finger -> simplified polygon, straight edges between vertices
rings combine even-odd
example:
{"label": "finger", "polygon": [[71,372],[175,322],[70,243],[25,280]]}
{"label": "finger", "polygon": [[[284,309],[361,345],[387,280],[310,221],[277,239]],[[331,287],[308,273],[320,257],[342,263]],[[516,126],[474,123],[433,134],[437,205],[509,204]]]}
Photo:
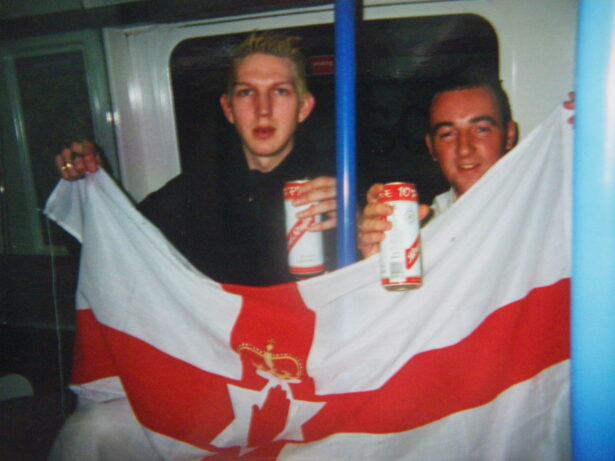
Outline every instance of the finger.
{"label": "finger", "polygon": [[83,167],[82,162],[78,162],[75,165],[75,162],[65,164],[65,171],[68,177],[68,180],[76,180],[81,179],[84,175]]}
{"label": "finger", "polygon": [[85,154],[89,152],[93,152],[92,153],[97,151],[95,144],[91,141],[86,139],[87,140],[83,140],[81,144],[83,149],[83,153]]}
{"label": "finger", "polygon": [[310,181],[302,186],[299,190],[298,198],[292,202],[296,205],[300,205],[317,201],[322,200],[332,199],[336,197],[336,182],[334,178],[330,177],[319,177]]}
{"label": "finger", "polygon": [[385,239],[386,235],[384,231],[368,231],[370,232],[360,231],[358,237],[360,243],[369,245],[377,243],[381,243]]}
{"label": "finger", "polygon": [[328,200],[336,198],[336,188],[317,188],[319,189],[314,189],[307,193],[299,196],[298,198],[293,201],[294,206],[298,206],[321,201]]}
{"label": "finger", "polygon": [[88,158],[93,158],[98,155],[97,147],[91,142],[86,140],[80,143],[73,143],[74,148],[73,149],[74,154],[80,156],[84,158],[84,160]]}
{"label": "finger", "polygon": [[324,187],[326,188],[331,187],[335,187],[336,183],[336,179],[333,177],[325,176],[321,176],[307,182],[302,188],[320,188]]}
{"label": "finger", "polygon": [[73,158],[73,154],[71,149],[69,148],[65,148],[61,151],[60,155],[62,158],[62,163],[64,164],[68,163],[72,163]]}
{"label": "finger", "polygon": [[364,246],[359,246],[359,249],[363,257],[363,258],[367,258],[373,255],[378,253],[380,250],[380,246],[378,245],[366,245]]}
{"label": "finger", "polygon": [[306,218],[323,214],[328,213],[333,213],[336,211],[337,205],[335,200],[324,200],[326,201],[319,202],[313,205],[297,214],[297,218]]}
{"label": "finger", "polygon": [[74,155],[72,162],[74,172],[79,175],[83,175],[84,174],[86,170],[83,156],[79,155]]}
{"label": "finger", "polygon": [[337,224],[337,217],[332,217],[319,223],[314,224],[309,227],[307,231],[314,232],[318,232],[327,231],[336,228]]}
{"label": "finger", "polygon": [[100,156],[97,154],[93,155],[84,156],[83,158],[85,169],[88,173],[94,173],[99,170],[100,162]]}
{"label": "finger", "polygon": [[394,212],[393,207],[387,204],[381,203],[375,203],[367,205],[364,209],[363,214],[363,218],[366,219],[378,218],[383,219],[389,216]]}
{"label": "finger", "polygon": [[359,227],[360,232],[365,233],[375,232],[379,232],[383,233],[392,228],[392,223],[388,221],[380,219],[367,219],[362,221]]}
{"label": "finger", "polygon": [[63,179],[68,180],[69,178],[68,174],[66,171],[67,167],[65,165],[66,161],[65,163],[64,157],[61,152],[61,154],[56,155],[54,159],[56,167],[57,170]]}
{"label": "finger", "polygon": [[99,168],[101,162],[100,160],[100,156],[96,147],[92,142],[86,140],[82,142],[73,142],[71,145],[71,155],[77,172],[81,175],[88,173],[95,173]]}
{"label": "finger", "polygon": [[377,203],[378,201],[378,196],[380,192],[384,189],[384,185],[380,183],[375,183],[377,184],[372,185],[368,191],[367,196],[367,202],[370,203]]}
{"label": "finger", "polygon": [[101,161],[100,155],[96,147],[92,142],[88,141],[83,141],[83,151],[82,153],[84,162],[85,170],[89,173],[95,173],[99,168]]}
{"label": "finger", "polygon": [[78,168],[83,167],[79,163],[75,164],[74,157],[71,149],[65,148],[57,155],[55,159],[56,167],[60,173],[63,179],[68,180],[73,180],[78,179],[82,176],[83,172]]}
{"label": "finger", "polygon": [[335,189],[336,181],[334,177],[328,177],[322,176],[308,181],[300,187],[298,191],[299,195],[303,195],[308,194],[312,191],[318,189]]}
{"label": "finger", "polygon": [[576,106],[576,92],[572,91],[568,93],[568,98],[570,98],[563,103],[564,107],[569,110],[575,110]]}
{"label": "finger", "polygon": [[300,190],[308,191],[315,188],[328,187],[335,187],[336,182],[335,178],[327,176],[321,176],[314,179],[310,180],[303,184]]}
{"label": "finger", "polygon": [[371,235],[365,234],[359,236],[359,240],[358,247],[362,254],[364,258],[368,257],[379,252],[380,248],[381,240],[378,235]]}

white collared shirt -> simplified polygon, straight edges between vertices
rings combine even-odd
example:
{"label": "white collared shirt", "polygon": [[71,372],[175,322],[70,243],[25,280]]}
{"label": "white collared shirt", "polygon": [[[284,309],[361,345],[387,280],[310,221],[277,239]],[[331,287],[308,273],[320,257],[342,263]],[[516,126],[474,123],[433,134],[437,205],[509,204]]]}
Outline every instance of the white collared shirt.
{"label": "white collared shirt", "polygon": [[453,203],[458,199],[457,195],[452,188],[447,191],[443,193],[436,196],[433,201],[431,207],[433,213],[432,218],[434,218],[445,212],[449,208],[451,207]]}

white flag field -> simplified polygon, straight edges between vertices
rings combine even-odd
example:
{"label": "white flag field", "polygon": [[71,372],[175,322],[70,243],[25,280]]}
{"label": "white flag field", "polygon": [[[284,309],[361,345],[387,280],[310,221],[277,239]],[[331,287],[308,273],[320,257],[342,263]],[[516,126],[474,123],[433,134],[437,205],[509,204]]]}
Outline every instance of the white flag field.
{"label": "white flag field", "polygon": [[434,460],[557,460],[569,458],[569,332],[571,253],[571,171],[572,129],[562,108],[556,110],[442,215],[421,229],[424,283],[420,289],[391,293],[380,286],[378,256],[307,281],[264,288],[220,285],[192,267],[138,211],[104,171],[72,183],[61,181],[47,203],[46,213],[82,242],[77,302],[77,335],[72,387],[79,394],[102,401],[126,396],[148,439],[163,459]]}

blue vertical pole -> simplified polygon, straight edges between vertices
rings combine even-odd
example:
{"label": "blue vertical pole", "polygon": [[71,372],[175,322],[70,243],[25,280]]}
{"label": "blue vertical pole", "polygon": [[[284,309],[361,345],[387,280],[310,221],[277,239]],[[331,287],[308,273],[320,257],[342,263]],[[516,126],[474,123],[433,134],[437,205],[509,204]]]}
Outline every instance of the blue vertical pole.
{"label": "blue vertical pole", "polygon": [[573,224],[572,321],[572,429],[573,451],[575,460],[615,460],[615,0],[580,0],[576,84],[577,89],[575,141]]}
{"label": "blue vertical pole", "polygon": [[356,258],[356,104],[355,95],[356,89],[355,14],[355,0],[336,0],[335,7],[336,104],[336,141],[337,163],[338,231],[338,265],[342,267],[355,262]]}

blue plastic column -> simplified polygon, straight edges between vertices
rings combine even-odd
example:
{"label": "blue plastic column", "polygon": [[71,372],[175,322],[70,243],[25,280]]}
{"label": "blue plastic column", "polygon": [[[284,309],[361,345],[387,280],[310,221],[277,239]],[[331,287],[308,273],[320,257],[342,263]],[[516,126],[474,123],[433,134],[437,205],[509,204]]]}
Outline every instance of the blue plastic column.
{"label": "blue plastic column", "polygon": [[355,94],[356,90],[355,15],[355,0],[337,0],[335,6],[335,26],[336,124],[337,180],[338,214],[338,266],[342,267],[355,262],[356,258],[356,106]]}
{"label": "blue plastic column", "polygon": [[572,424],[573,452],[575,460],[615,460],[615,0],[580,0],[576,84],[577,89],[575,142],[573,225],[572,318]]}

